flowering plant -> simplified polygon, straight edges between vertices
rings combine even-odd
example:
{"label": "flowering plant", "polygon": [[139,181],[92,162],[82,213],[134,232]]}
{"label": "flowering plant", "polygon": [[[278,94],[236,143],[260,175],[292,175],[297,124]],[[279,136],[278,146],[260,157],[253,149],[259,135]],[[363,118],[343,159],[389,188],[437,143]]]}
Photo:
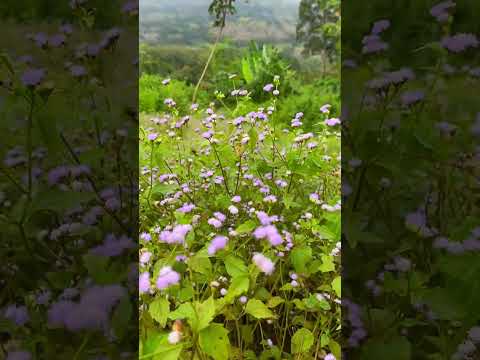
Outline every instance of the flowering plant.
{"label": "flowering plant", "polygon": [[[141,356],[176,359],[187,355],[220,360],[233,358],[252,359],[314,355],[339,356],[340,350],[337,340],[340,316],[340,175],[339,120],[333,120],[328,104],[317,110],[318,132],[303,132],[302,126],[303,113],[299,112],[288,122],[276,118],[281,78],[276,76],[271,83],[262,85],[261,90],[270,98],[268,106],[243,110],[249,102],[250,89],[234,89],[230,95],[217,96],[207,108],[198,106],[180,107],[175,99],[167,99],[170,110],[153,117],[144,113],[141,117],[140,236],[140,306]],[[235,108],[220,107],[225,96],[237,97]]]}

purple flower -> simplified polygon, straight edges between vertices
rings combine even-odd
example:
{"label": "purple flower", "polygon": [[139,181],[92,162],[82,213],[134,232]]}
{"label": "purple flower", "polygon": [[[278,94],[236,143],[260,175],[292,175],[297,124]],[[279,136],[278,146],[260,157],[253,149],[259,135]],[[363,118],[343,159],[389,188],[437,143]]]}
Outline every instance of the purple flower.
{"label": "purple flower", "polygon": [[328,126],[335,126],[341,123],[340,119],[336,118],[329,118],[331,119],[327,119],[323,122]]}
{"label": "purple flower", "polygon": [[73,77],[83,77],[87,75],[87,71],[85,67],[80,65],[73,65],[70,67],[70,71]]}
{"label": "purple flower", "polygon": [[139,260],[142,265],[144,265],[150,261],[152,254],[152,253],[148,251],[144,251],[140,256]]}
{"label": "purple flower", "polygon": [[30,68],[32,69],[27,69],[23,74],[21,78],[22,83],[26,86],[33,87],[38,86],[43,80],[45,76],[45,70],[43,69],[38,69]]}
{"label": "purple flower", "polygon": [[207,139],[207,140],[212,138],[213,134],[213,132],[214,131],[211,130],[207,131],[203,133],[202,134],[201,136],[206,139]]}
{"label": "purple flower", "polygon": [[5,318],[13,322],[18,326],[22,326],[26,324],[29,320],[29,315],[26,306],[18,306],[14,304],[12,304],[7,307],[4,314]]}
{"label": "purple flower", "polygon": [[332,354],[331,353],[327,354],[324,358],[324,360],[336,360],[336,357]]}
{"label": "purple flower", "polygon": [[263,226],[270,225],[274,219],[273,217],[267,216],[269,215],[262,211],[257,211],[256,215],[260,222]]}
{"label": "purple flower", "polygon": [[145,232],[144,232],[140,234],[140,239],[146,242],[152,241],[151,240],[151,235],[149,233]]}
{"label": "purple flower", "polygon": [[68,35],[72,33],[73,33],[73,26],[70,24],[64,24],[59,27],[60,32],[61,32]]}
{"label": "purple flower", "polygon": [[26,351],[11,351],[13,352],[8,352],[6,359],[7,360],[31,360],[32,358],[32,356],[30,352]]}
{"label": "purple flower", "polygon": [[300,127],[303,123],[297,119],[293,119],[291,123],[291,126],[294,127]]}
{"label": "purple flower", "polygon": [[149,141],[154,141],[158,138],[158,134],[156,133],[149,133],[147,137]]}
{"label": "purple flower", "polygon": [[171,81],[171,79],[169,78],[165,79],[162,81],[163,86],[164,85],[168,85]]}
{"label": "purple flower", "polygon": [[457,53],[464,51],[472,47],[478,47],[479,43],[477,38],[474,34],[460,33],[453,36],[448,37],[444,37],[441,41],[441,45],[448,50],[452,52]]}
{"label": "purple flower", "polygon": [[46,34],[42,32],[35,34],[33,37],[33,42],[34,40],[37,46],[42,48],[46,47],[46,46],[48,42],[48,38],[47,34]]}
{"label": "purple flower", "polygon": [[277,246],[283,243],[283,240],[277,229],[274,225],[269,225],[265,226],[259,227],[254,231],[253,236],[258,239],[262,239],[267,238],[271,245],[273,246]]}
{"label": "purple flower", "polygon": [[174,107],[176,106],[176,102],[172,99],[170,98],[168,98],[164,100],[164,104],[168,106],[169,107]]}
{"label": "purple flower", "polygon": [[124,235],[118,238],[113,235],[114,234],[110,234],[106,236],[106,237],[102,245],[97,246],[91,249],[90,253],[94,255],[110,257],[117,256],[121,255],[126,249],[134,248],[135,244],[131,239]]}
{"label": "purple flower", "polygon": [[380,21],[376,21],[373,25],[371,33],[375,35],[379,34],[390,27],[390,21],[388,20],[378,20]]}
{"label": "purple flower", "polygon": [[225,248],[228,242],[228,238],[224,236],[220,236],[221,235],[214,237],[214,238],[208,248],[208,254],[210,255],[214,255],[217,251]]}
{"label": "purple flower", "polygon": [[368,35],[364,37],[362,41],[363,45],[362,52],[365,54],[375,53],[383,51],[387,49],[388,49],[388,44],[382,41],[380,37],[379,36],[375,34],[376,35]]}
{"label": "purple flower", "polygon": [[262,254],[258,253],[256,253],[253,257],[253,261],[256,266],[263,272],[268,275],[272,274],[275,268],[275,266],[273,262]]}
{"label": "purple flower", "polygon": [[169,286],[178,284],[180,280],[180,274],[175,271],[169,266],[165,266],[160,270],[159,275],[157,279],[156,285],[159,290],[162,290],[168,288]]}
{"label": "purple flower", "polygon": [[223,213],[219,212],[214,212],[214,215],[219,221],[224,222],[226,220],[226,216]]}
{"label": "purple flower", "polygon": [[222,227],[223,224],[219,219],[215,218],[211,218],[208,221],[207,220],[208,224],[216,228],[218,228]]}
{"label": "purple flower", "polygon": [[141,293],[145,293],[149,291],[150,287],[150,276],[149,272],[143,272],[139,277],[139,292]]}
{"label": "purple flower", "polygon": [[330,104],[327,104],[323,105],[320,109],[321,112],[324,113],[329,113],[331,106]]}
{"label": "purple flower", "polygon": [[65,44],[66,40],[66,38],[64,34],[55,34],[48,39],[48,44],[52,47],[59,47]]}
{"label": "purple flower", "polygon": [[401,102],[405,105],[407,106],[412,105],[424,99],[425,95],[424,91],[420,90],[413,90],[415,91],[410,91],[404,92],[401,96]]}
{"label": "purple flower", "polygon": [[232,202],[237,203],[241,202],[241,197],[237,195],[235,196],[231,199]]}
{"label": "purple flower", "polygon": [[176,210],[179,212],[184,213],[188,213],[195,209],[197,207],[194,204],[190,203],[186,203],[180,208]]}
{"label": "purple flower", "polygon": [[274,89],[274,85],[272,84],[268,84],[264,86],[263,90],[266,92],[270,92]]}
{"label": "purple flower", "polygon": [[138,14],[139,4],[138,0],[133,0],[125,2],[122,7],[122,12],[129,14]]}
{"label": "purple flower", "polygon": [[437,21],[441,22],[445,22],[448,18],[449,14],[447,11],[449,9],[456,6],[456,5],[453,1],[449,0],[448,1],[444,1],[434,6],[430,9],[430,14],[437,19]]}
{"label": "purple flower", "polygon": [[159,236],[160,241],[164,242],[168,244],[183,244],[185,241],[185,236],[186,236],[188,232],[192,230],[192,226],[188,224],[181,224],[183,225],[178,225],[171,231],[166,230],[161,232]]}
{"label": "purple flower", "polygon": [[265,197],[264,197],[263,201],[269,203],[276,203],[277,201],[277,199],[275,195],[269,195]]}

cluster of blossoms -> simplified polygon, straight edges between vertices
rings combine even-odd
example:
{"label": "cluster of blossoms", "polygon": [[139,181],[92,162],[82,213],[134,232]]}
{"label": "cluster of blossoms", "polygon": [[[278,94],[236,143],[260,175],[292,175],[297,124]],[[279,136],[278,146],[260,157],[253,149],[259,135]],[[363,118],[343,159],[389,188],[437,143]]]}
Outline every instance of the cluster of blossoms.
{"label": "cluster of blossoms", "polygon": [[226,220],[226,215],[220,212],[214,212],[214,217],[208,219],[207,223],[217,229],[222,227],[224,223]]}
{"label": "cluster of blossoms", "polygon": [[362,311],[361,307],[357,304],[347,299],[343,299],[342,302],[347,311],[347,319],[352,329],[352,333],[348,339],[348,347],[357,347],[361,344],[359,343],[366,338],[367,334],[362,318]]}
{"label": "cluster of blossoms", "polygon": [[406,273],[410,271],[412,267],[412,264],[410,260],[404,257],[400,256],[395,256],[392,262],[388,263],[384,265],[384,270],[380,272],[375,280],[373,279],[368,280],[365,284],[366,288],[370,291],[372,295],[376,297],[381,295],[383,290],[382,285],[385,279],[385,275],[387,272],[399,274],[402,273]]}
{"label": "cluster of blossoms", "polygon": [[456,352],[452,355],[451,359],[453,360],[472,359],[475,352],[480,349],[478,347],[480,344],[480,326],[473,326],[468,332],[468,336],[466,340],[458,346]]}
{"label": "cluster of blossoms", "polygon": [[430,14],[434,17],[435,17],[437,21],[442,23],[447,21],[450,15],[448,11],[456,6],[456,2],[449,0],[440,3],[434,6],[430,9]]}
{"label": "cluster of blossoms", "polygon": [[170,266],[164,266],[160,271],[157,278],[156,285],[159,290],[163,290],[169,287],[170,286],[178,284],[180,280],[180,274],[172,269]]}
{"label": "cluster of blossoms", "polygon": [[215,236],[208,248],[208,251],[209,255],[213,255],[218,251],[225,248],[226,247],[228,242],[228,238],[227,237],[218,235],[219,236]]}
{"label": "cluster of blossoms", "polygon": [[436,235],[438,231],[434,228],[428,226],[427,222],[427,218],[425,212],[421,209],[417,211],[407,214],[405,218],[405,224],[408,229],[418,234],[422,237],[430,237]]}
{"label": "cluster of blossoms", "polygon": [[[326,155],[330,147],[322,136],[287,127],[276,132],[271,124],[278,94],[279,79],[274,79],[273,83],[265,86],[264,91],[272,94],[272,106],[259,108],[232,119],[221,114],[214,103],[209,104],[207,109],[198,112],[191,122],[184,120],[181,106],[166,110],[172,115],[160,115],[161,120],[154,122],[155,127],[147,131],[157,134],[154,146],[144,140],[145,150],[154,155],[156,151],[167,150],[171,142],[180,142],[177,156],[165,157],[169,174],[163,174],[151,164],[143,168],[144,186],[141,195],[148,199],[150,186],[165,184],[166,191],[155,195],[156,210],[162,215],[159,220],[152,219],[149,206],[145,207],[145,217],[149,223],[144,228],[148,230],[139,234],[144,247],[140,252],[140,269],[139,288],[143,305],[140,311],[150,311],[148,305],[154,299],[150,296],[158,290],[164,290],[154,298],[167,297],[175,306],[196,305],[197,300],[179,299],[175,289],[166,290],[178,283],[182,296],[191,296],[191,288],[196,296],[207,289],[215,301],[224,301],[227,307],[234,303],[249,312],[251,302],[260,301],[255,291],[262,281],[267,291],[279,270],[288,280],[288,290],[303,297],[303,286],[307,289],[314,280],[300,269],[302,264],[292,265],[289,256],[298,236],[304,236],[301,219],[316,221],[317,215],[327,215],[333,220],[338,214],[325,214],[341,209],[337,191],[331,191],[330,183],[321,185],[307,177],[297,178],[297,174],[282,165],[264,170],[255,165],[260,156],[268,163],[273,160],[284,160],[291,150],[302,154],[297,160],[300,166],[310,157],[325,161],[328,167],[335,167],[334,157]],[[288,216],[279,216],[284,206],[283,201],[290,190],[296,201],[307,207],[296,214],[297,221],[287,222]],[[175,344],[181,342],[185,334],[174,325],[168,335],[168,343]],[[168,253],[168,263],[163,263],[157,279],[151,280],[157,270],[153,257]],[[256,280],[248,282],[245,273],[254,267],[263,275]],[[320,296],[331,301],[338,308],[339,300],[327,292],[336,291],[328,287]],[[168,243],[185,245],[186,234],[194,228],[195,233],[188,237],[189,254],[184,254],[185,246],[167,247]],[[305,115],[299,111],[292,122],[293,127],[301,127]],[[320,110],[324,117],[330,116],[330,104],[325,104]],[[235,89],[229,94],[233,97],[248,95],[241,89]],[[312,235],[311,249],[313,253],[317,250],[318,237]],[[321,128],[326,136],[337,135],[336,129]],[[179,223],[191,225],[165,225],[166,219],[174,219]],[[332,256],[340,255],[340,244],[333,245]],[[322,193],[322,202],[317,192],[310,203],[308,194],[315,190]],[[270,347],[279,341],[273,337],[264,343]],[[289,143],[276,142],[276,136],[284,136]],[[326,126],[335,126],[341,122],[334,118]],[[276,327],[273,317],[264,321]],[[284,307],[277,306],[271,310],[274,314]],[[335,360],[334,354],[327,354],[327,360]],[[160,243],[152,242],[158,232]],[[217,100],[223,99],[223,94],[216,92]],[[241,104],[243,99],[228,99]],[[301,208],[297,203],[291,211]],[[289,232],[291,228],[296,230],[295,235]]]}
{"label": "cluster of blossoms", "polygon": [[362,41],[363,47],[362,52],[365,54],[377,53],[388,49],[388,44],[383,41],[380,37],[381,33],[390,27],[390,22],[387,20],[379,20],[373,24],[370,34],[365,36]]}
{"label": "cluster of blossoms", "polygon": [[444,37],[441,41],[441,45],[448,50],[454,53],[459,53],[464,51],[470,48],[476,48],[479,46],[479,42],[477,36],[473,34],[464,33],[461,33],[451,36]]}
{"label": "cluster of blossoms", "polygon": [[192,226],[187,224],[176,225],[172,230],[165,230],[160,233],[159,238],[160,241],[169,244],[184,244],[186,235],[192,230]]}
{"label": "cluster of blossoms", "polygon": [[275,269],[275,265],[272,260],[271,260],[264,255],[259,253],[255,253],[252,259],[255,265],[263,272],[267,275],[271,275],[274,271]]}
{"label": "cluster of blossoms", "polygon": [[474,228],[471,232],[469,237],[461,242],[452,241],[445,237],[438,237],[434,240],[433,245],[434,248],[444,250],[451,254],[456,254],[458,255],[463,254],[466,252],[476,252],[480,251],[480,228]]}
{"label": "cluster of blossoms", "polygon": [[95,285],[85,290],[81,296],[78,302],[72,300],[79,292],[75,289],[71,289],[74,291],[64,291],[64,295],[59,298],[57,302],[53,302],[48,311],[48,323],[50,327],[59,328],[65,328],[72,331],[78,331],[86,329],[98,329],[108,331],[109,319],[110,312],[113,308],[127,292],[122,286],[116,285],[99,286]]}

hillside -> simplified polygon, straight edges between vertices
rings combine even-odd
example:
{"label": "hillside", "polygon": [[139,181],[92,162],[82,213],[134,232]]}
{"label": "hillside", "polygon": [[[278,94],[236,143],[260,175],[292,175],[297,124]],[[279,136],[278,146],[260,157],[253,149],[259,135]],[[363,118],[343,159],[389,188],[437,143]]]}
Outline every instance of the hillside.
{"label": "hillside", "polygon": [[[209,0],[176,0],[175,2],[166,0],[140,0],[140,41],[155,44],[198,44],[208,41],[212,35],[211,19],[208,13]],[[245,43],[251,40],[266,41],[273,43],[286,43],[295,41],[295,29],[297,20],[299,0],[250,0],[248,1],[240,1],[237,5],[237,14],[231,18],[225,30],[225,35],[238,43]]]}

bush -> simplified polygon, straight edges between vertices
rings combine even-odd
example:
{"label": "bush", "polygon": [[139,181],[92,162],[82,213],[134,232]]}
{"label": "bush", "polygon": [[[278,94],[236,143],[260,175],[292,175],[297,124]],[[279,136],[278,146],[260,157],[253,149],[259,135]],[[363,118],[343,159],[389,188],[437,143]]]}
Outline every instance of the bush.
{"label": "bush", "polygon": [[[270,92],[264,110],[259,110],[249,96],[238,98],[238,105],[229,111],[213,107],[190,111],[173,106],[159,116],[163,121],[145,124],[141,141],[140,214],[140,287],[141,357],[149,357],[159,352],[171,355],[172,359],[201,357],[222,360],[237,358],[246,359],[285,359],[294,356],[317,357],[324,351],[340,356],[339,336],[340,314],[340,187],[338,126],[327,127],[317,116],[317,131],[309,133],[300,127],[273,126],[271,118],[282,116],[274,110],[279,98]],[[321,337],[323,345],[315,345],[316,340]],[[141,91],[140,98],[150,93]],[[182,98],[173,98],[179,104]],[[316,104],[316,113],[321,104]]]}

